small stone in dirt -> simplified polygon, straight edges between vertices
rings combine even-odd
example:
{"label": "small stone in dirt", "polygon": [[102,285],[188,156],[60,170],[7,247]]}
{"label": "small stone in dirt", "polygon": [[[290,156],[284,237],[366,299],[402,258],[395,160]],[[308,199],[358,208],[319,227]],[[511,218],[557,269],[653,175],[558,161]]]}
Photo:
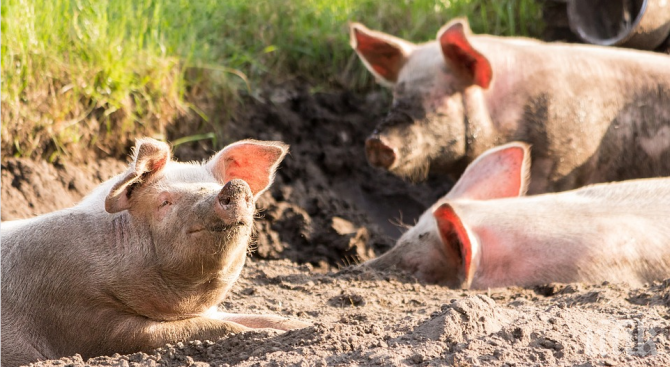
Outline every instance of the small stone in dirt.
{"label": "small stone in dirt", "polygon": [[548,297],[552,296],[556,294],[560,291],[560,287],[556,284],[552,283],[550,284],[534,286],[533,290],[536,294]]}
{"label": "small stone in dirt", "polygon": [[415,364],[419,364],[423,362],[424,361],[424,357],[423,356],[419,354],[415,354],[409,359]]}
{"label": "small stone in dirt", "polygon": [[568,294],[575,293],[579,291],[580,291],[580,287],[577,285],[570,284],[566,286],[559,292],[562,294]]}
{"label": "small stone in dirt", "polygon": [[243,295],[253,295],[255,293],[255,289],[251,287],[241,290],[240,293]]}
{"label": "small stone in dirt", "polygon": [[539,342],[540,346],[541,346],[548,349],[552,349],[558,351],[564,349],[563,345],[557,341],[546,338],[545,339]]}
{"label": "small stone in dirt", "polygon": [[366,302],[363,296],[356,294],[348,294],[344,293],[340,295],[332,298],[328,302],[329,305],[336,307],[356,307],[365,306]]}

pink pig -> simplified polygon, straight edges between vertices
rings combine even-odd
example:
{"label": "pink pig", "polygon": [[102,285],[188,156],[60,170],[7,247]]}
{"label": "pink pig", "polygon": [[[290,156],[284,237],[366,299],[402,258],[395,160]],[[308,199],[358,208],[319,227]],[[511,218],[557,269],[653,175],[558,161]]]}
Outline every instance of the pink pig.
{"label": "pink pig", "polygon": [[625,282],[634,285],[670,277],[670,178],[642,179],[594,185],[567,192],[521,197],[527,189],[530,170],[529,146],[525,143],[513,142],[487,151],[470,164],[451,191],[423,214],[416,225],[403,234],[393,249],[362,265],[381,269],[396,266],[407,270],[423,281],[439,283],[454,288],[469,288],[482,289],[507,286],[529,286],[554,282],[597,282],[602,281]]}
{"label": "pink pig", "polygon": [[533,164],[529,192],[563,191],[594,183],[670,175],[670,56],[649,52],[584,45],[552,44],[530,39],[471,34],[467,21],[458,18],[443,27],[432,42],[417,44],[380,32],[370,30],[358,23],[351,24],[351,45],[364,64],[380,83],[393,89],[393,103],[387,116],[379,123],[366,142],[366,153],[370,163],[405,178],[421,180],[431,173],[448,173],[457,177],[469,163],[486,150],[511,141],[523,141],[533,145]]}
{"label": "pink pig", "polygon": [[7,367],[80,353],[84,358],[107,354],[146,351],[177,341],[215,339],[252,328],[295,329],[309,324],[272,315],[238,315],[219,312],[216,308],[237,280],[245,262],[252,231],[256,200],[273,182],[275,171],[289,148],[284,143],[246,140],[229,145],[203,164],[172,162],[167,144],[149,138],[137,142],[132,162],[127,171],[104,183],[75,207],[28,219],[2,223],[2,366]]}

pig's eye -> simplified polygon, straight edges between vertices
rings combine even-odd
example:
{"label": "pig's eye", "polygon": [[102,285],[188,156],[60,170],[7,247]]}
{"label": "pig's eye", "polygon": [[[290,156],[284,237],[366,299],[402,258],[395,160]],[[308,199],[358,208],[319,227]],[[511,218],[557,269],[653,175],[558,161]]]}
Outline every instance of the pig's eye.
{"label": "pig's eye", "polygon": [[167,200],[165,200],[161,203],[160,208],[162,208],[168,205],[171,205],[171,202]]}

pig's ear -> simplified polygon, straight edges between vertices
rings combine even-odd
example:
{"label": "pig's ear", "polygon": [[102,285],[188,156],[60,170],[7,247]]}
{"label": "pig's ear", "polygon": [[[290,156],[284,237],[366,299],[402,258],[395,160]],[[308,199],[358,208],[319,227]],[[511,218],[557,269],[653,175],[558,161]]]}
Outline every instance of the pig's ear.
{"label": "pig's ear", "polygon": [[450,204],[446,203],[440,206],[433,212],[438,228],[442,242],[445,247],[445,251],[458,260],[459,268],[458,272],[461,288],[469,289],[478,265],[479,253],[479,244],[477,238],[471,235],[462,222],[460,218]]}
{"label": "pig's ear", "polygon": [[461,199],[484,200],[519,196],[524,195],[528,187],[530,171],[530,146],[522,142],[514,142],[487,150],[470,164],[446,197],[450,199]]}
{"label": "pig's ear", "polygon": [[438,33],[437,38],[446,61],[452,66],[466,74],[471,79],[473,83],[483,88],[488,88],[493,77],[492,68],[488,59],[472,47],[467,38],[471,33],[467,19],[456,19],[443,26]]}
{"label": "pig's ear", "polygon": [[393,86],[397,80],[400,71],[415,46],[411,43],[387,34],[370,30],[360,23],[350,23],[350,42],[351,46],[356,52],[366,67],[376,78],[380,83],[388,87]]}
{"label": "pig's ear", "polygon": [[207,164],[207,166],[220,183],[225,183],[233,179],[241,179],[249,185],[255,199],[270,186],[274,179],[275,171],[277,167],[288,151],[288,145],[282,142],[276,141],[259,141],[250,139],[234,143],[224,148],[211,159]]}
{"label": "pig's ear", "polygon": [[152,139],[147,138],[143,139],[138,139],[134,149],[133,160],[128,170],[112,188],[105,200],[105,210],[110,213],[116,213],[130,208],[130,200],[133,193],[138,187],[151,181],[166,165],[170,159],[170,147],[165,143]]}

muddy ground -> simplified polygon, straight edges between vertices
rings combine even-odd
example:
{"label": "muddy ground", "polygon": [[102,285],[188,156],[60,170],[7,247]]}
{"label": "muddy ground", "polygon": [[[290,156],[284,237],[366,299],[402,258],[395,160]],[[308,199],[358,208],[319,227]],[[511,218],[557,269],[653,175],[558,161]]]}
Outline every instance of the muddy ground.
{"label": "muddy ground", "polygon": [[[257,220],[257,249],[229,297],[219,307],[227,312],[272,313],[312,322],[313,327],[284,333],[268,331],[248,332],[218,340],[177,343],[148,353],[103,356],[85,361],[76,356],[38,365],[112,365],[116,366],[157,365],[241,366],[328,365],[437,365],[478,366],[572,365],[589,366],[670,365],[670,280],[636,289],[623,284],[588,284],[548,285],[531,289],[513,288],[472,291],[453,290],[424,284],[393,270],[385,273],[352,269],[348,264],[361,262],[387,250],[404,229],[432,202],[448,190],[452,182],[447,177],[436,177],[425,183],[413,185],[366,165],[362,142],[388,107],[388,97],[380,91],[362,96],[345,92],[312,94],[302,82],[269,88],[255,97],[246,97],[240,117],[226,128],[231,141],[249,137],[268,140],[283,140],[291,145],[291,152],[280,167],[274,186],[259,199],[261,218]],[[2,220],[24,218],[72,205],[98,183],[124,170],[125,162],[110,159],[91,162],[86,167],[62,163],[56,165],[9,158],[2,163]],[[181,160],[201,160],[212,154],[201,142],[176,148],[175,156]]]}

